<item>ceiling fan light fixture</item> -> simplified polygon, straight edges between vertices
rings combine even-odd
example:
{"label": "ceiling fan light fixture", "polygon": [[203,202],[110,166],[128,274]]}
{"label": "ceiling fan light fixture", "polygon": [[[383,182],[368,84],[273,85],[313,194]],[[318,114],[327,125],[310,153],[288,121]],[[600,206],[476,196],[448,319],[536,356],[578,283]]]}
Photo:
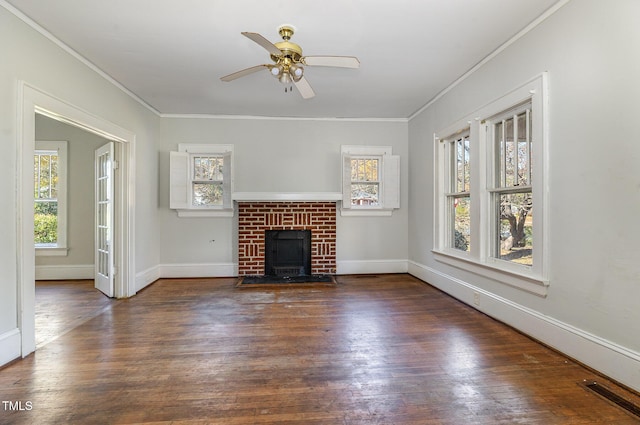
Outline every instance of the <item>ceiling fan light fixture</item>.
{"label": "ceiling fan light fixture", "polygon": [[289,73],[285,72],[284,72],[280,75],[279,80],[281,83],[286,85],[291,83],[292,81],[291,75]]}
{"label": "ceiling fan light fixture", "polygon": [[282,67],[280,66],[272,66],[270,69],[271,74],[276,77],[279,77],[282,72]]}
{"label": "ceiling fan light fixture", "polygon": [[290,41],[296,29],[290,25],[282,25],[277,30],[284,41],[273,43],[260,34],[251,32],[240,33],[254,42],[269,52],[273,64],[264,64],[244,69],[228,75],[221,77],[222,81],[228,82],[254,73],[265,68],[285,86],[285,92],[291,92],[294,84],[304,99],[309,99],[316,95],[304,75],[306,66],[318,66],[357,69],[360,65],[359,59],[352,56],[303,56],[302,48],[297,44]]}
{"label": "ceiling fan light fixture", "polygon": [[302,66],[293,64],[295,65],[290,66],[289,72],[294,81],[299,81],[302,77],[304,73],[304,69]]}

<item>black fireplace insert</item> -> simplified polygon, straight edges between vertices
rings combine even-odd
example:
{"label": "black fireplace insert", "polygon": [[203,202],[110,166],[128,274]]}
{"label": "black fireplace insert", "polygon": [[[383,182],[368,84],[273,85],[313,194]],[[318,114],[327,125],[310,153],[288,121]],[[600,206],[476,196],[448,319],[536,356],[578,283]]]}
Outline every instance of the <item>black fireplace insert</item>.
{"label": "black fireplace insert", "polygon": [[270,276],[278,276],[282,277],[311,275],[311,230],[265,230],[265,275]]}

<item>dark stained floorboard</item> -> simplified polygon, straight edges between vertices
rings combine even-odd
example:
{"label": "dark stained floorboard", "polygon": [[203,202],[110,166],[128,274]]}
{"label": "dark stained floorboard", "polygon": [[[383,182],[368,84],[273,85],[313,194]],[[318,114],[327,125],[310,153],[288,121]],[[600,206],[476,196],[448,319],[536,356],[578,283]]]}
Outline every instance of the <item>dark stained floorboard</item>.
{"label": "dark stained floorboard", "polygon": [[0,399],[32,403],[32,411],[0,412],[0,423],[23,424],[342,424],[636,424],[640,421],[577,385],[583,380],[596,380],[621,392],[614,384],[506,326],[453,299],[409,275],[382,275],[378,276],[340,276],[334,287],[236,288],[236,279],[186,279],[160,280],[131,299],[101,305],[73,328],[40,347],[35,354],[0,370]]}

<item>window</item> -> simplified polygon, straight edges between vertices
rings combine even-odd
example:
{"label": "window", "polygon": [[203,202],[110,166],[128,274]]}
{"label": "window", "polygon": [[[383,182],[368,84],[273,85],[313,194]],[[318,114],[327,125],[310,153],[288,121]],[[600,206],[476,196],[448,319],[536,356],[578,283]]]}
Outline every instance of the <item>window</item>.
{"label": "window", "polygon": [[231,198],[232,186],[232,145],[209,145],[179,144],[179,152],[170,152],[170,208],[178,210],[178,215],[182,217],[207,216],[229,216],[233,215]]}
{"label": "window", "polygon": [[342,146],[343,170],[343,188],[342,215],[390,215],[393,209],[399,208],[399,156],[393,155],[391,147]]}
{"label": "window", "polygon": [[489,187],[493,216],[493,232],[492,257],[529,266],[533,265],[533,209],[531,157],[531,127],[532,123],[531,104],[528,103],[513,110],[489,120],[485,124],[489,134],[488,139],[493,141],[492,145],[493,173]]}
{"label": "window", "polygon": [[546,221],[547,200],[545,155],[547,151],[546,122],[546,75],[544,74],[435,134],[436,183],[434,256],[437,260],[465,269],[541,296],[546,295],[548,261],[545,246],[548,239]]}
{"label": "window", "polygon": [[67,207],[66,203],[67,183],[67,141],[36,141],[36,149],[34,153],[34,239],[37,255],[67,255],[66,236]]}
{"label": "window", "polygon": [[453,136],[445,140],[446,157],[445,164],[446,181],[445,201],[447,213],[446,222],[447,233],[446,240],[446,246],[465,252],[470,251],[471,242],[470,213],[471,204],[470,189],[470,137],[469,130],[465,129],[462,135]]}

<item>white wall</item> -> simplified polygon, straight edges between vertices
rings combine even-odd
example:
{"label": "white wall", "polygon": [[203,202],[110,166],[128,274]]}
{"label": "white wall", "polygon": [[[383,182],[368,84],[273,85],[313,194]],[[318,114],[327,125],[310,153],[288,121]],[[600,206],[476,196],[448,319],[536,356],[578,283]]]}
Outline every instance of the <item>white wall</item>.
{"label": "white wall", "polygon": [[402,207],[394,212],[392,217],[363,218],[359,217],[338,217],[337,251],[338,269],[341,264],[366,268],[390,260],[401,259],[406,269],[407,247],[407,123],[403,121],[293,120],[269,119],[163,118],[161,125],[160,170],[160,191],[162,264],[228,264],[235,261],[237,247],[234,238],[233,218],[178,218],[175,211],[168,209],[168,151],[177,150],[178,143],[221,143],[234,145],[234,184],[236,192],[341,192],[341,171],[340,146],[344,144],[391,145],[394,153],[401,156],[402,192]]}
{"label": "white wall", "polygon": [[18,301],[17,236],[19,229],[16,192],[18,171],[16,159],[19,144],[18,113],[18,89],[20,80],[80,109],[124,128],[136,135],[135,154],[136,161],[135,248],[136,269],[140,271],[157,264],[159,257],[157,194],[157,149],[154,144],[157,133],[159,117],[124,93],[111,83],[5,9],[6,3],[0,3],[0,38],[2,45],[2,65],[0,69],[0,146],[4,147],[0,158],[0,192],[4,206],[0,211],[0,338],[0,365],[20,354],[20,332],[18,326]]}
{"label": "white wall", "polygon": [[93,279],[94,249],[94,150],[108,142],[102,137],[78,128],[38,114],[36,118],[36,140],[53,141],[68,141],[68,159],[67,164],[68,180],[67,205],[67,238],[68,256],[36,256],[36,279],[87,278]]}
{"label": "white wall", "polygon": [[[598,0],[573,0],[479,69],[413,119],[409,127],[410,175],[409,253],[413,272],[471,304],[473,291],[480,291],[482,309],[632,387],[640,390],[640,250],[640,227],[636,224],[640,213],[640,144],[636,139],[640,92],[638,77],[640,73],[640,28],[637,24],[640,2],[633,0],[602,1]],[[544,71],[548,71],[550,138],[549,169],[550,283],[547,298],[538,297],[437,262],[430,251],[433,247],[433,134]]]}

